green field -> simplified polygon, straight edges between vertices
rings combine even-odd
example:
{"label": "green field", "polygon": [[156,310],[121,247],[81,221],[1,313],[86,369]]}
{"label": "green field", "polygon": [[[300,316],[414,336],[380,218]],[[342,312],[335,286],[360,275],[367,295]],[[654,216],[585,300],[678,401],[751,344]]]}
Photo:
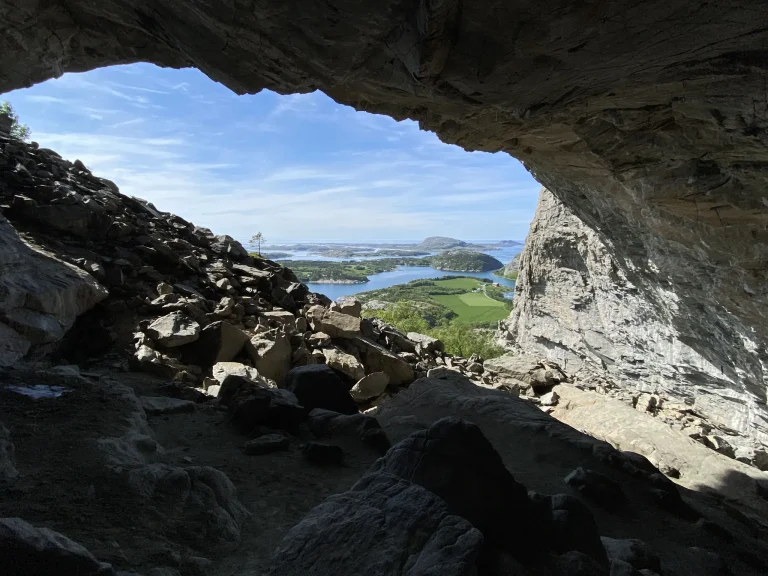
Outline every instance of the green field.
{"label": "green field", "polygon": [[405,332],[413,331],[432,336],[444,342],[446,351],[451,354],[467,357],[475,353],[485,358],[490,358],[502,355],[503,349],[493,339],[493,332],[498,321],[507,318],[512,307],[512,302],[504,297],[510,288],[493,286],[491,282],[469,277],[446,277],[442,279],[422,279],[378,290],[360,293],[356,295],[362,302],[378,301],[387,304],[385,309],[372,309],[364,312],[365,317],[375,316]]}
{"label": "green field", "polygon": [[492,322],[504,319],[509,316],[509,311],[502,302],[490,298],[481,293],[468,293],[459,295],[436,295],[431,298],[454,311],[457,315],[454,321],[469,324]]}
{"label": "green field", "polygon": [[437,280],[433,282],[435,286],[444,288],[461,289],[469,291],[472,290],[481,284],[479,280],[471,277],[456,277],[443,280]]}

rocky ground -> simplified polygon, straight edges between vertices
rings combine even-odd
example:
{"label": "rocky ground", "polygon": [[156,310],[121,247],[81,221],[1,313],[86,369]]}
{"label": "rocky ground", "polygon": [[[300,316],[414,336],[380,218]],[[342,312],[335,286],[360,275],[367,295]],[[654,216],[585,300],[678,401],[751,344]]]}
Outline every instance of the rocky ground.
{"label": "rocky ground", "polygon": [[[714,462],[696,477],[693,470],[705,459],[696,455],[677,461],[616,436],[617,426],[594,439],[551,417],[549,412],[581,429],[586,422],[577,408],[589,406],[562,367],[533,357],[457,358],[445,354],[440,341],[360,317],[360,304],[350,297],[334,302],[308,291],[288,268],[250,255],[237,241],[201,228],[120,193],[116,185],[49,151],[0,137],[0,423],[0,562],[6,574],[139,574],[144,576],[273,574],[545,575],[760,574],[766,573],[768,476],[697,444]],[[659,423],[650,413],[621,405],[624,429],[632,429],[631,418]]]}

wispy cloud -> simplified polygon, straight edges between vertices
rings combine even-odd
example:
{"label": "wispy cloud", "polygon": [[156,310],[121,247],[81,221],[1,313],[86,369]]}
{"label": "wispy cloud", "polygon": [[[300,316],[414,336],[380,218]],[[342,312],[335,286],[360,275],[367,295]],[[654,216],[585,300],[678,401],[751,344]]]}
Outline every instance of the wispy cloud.
{"label": "wispy cloud", "polygon": [[32,126],[37,141],[71,159],[80,158],[97,174],[115,181],[124,193],[146,198],[159,207],[217,231],[246,239],[258,228],[273,241],[309,240],[342,241],[373,239],[410,240],[429,235],[450,235],[468,239],[523,238],[535,207],[538,186],[520,164],[507,156],[468,152],[442,143],[434,134],[420,131],[415,121],[397,122],[385,116],[362,113],[334,102],[320,92],[283,96],[268,92],[239,98],[194,70],[168,70],[141,64],[74,74],[8,95],[26,122]]}

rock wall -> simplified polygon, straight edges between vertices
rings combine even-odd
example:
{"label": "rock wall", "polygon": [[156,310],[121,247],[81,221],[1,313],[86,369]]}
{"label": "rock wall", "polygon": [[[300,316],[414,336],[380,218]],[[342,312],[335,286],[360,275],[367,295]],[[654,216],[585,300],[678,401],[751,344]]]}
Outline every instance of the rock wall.
{"label": "rock wall", "polygon": [[629,257],[611,238],[618,231],[607,226],[590,227],[551,192],[544,187],[521,259],[513,313],[502,327],[502,338],[513,348],[551,358],[576,375],[603,374],[622,387],[644,392],[663,393],[686,402],[723,428],[739,433],[736,443],[746,455],[754,444],[768,444],[768,412],[766,408],[766,368],[765,341],[742,321],[719,306],[724,296],[713,279],[721,272],[713,265],[703,269],[687,258],[687,252],[639,238],[623,237],[625,241],[644,242],[643,259]]}

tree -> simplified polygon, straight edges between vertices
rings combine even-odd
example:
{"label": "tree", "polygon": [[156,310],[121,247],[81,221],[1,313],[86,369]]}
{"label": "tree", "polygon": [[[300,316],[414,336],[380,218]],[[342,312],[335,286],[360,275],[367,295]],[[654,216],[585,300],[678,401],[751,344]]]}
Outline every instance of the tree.
{"label": "tree", "polygon": [[8,116],[11,120],[11,128],[10,133],[11,137],[24,141],[26,141],[30,138],[31,132],[30,128],[26,125],[20,123],[18,117],[10,103],[8,101],[4,101],[0,106],[0,113]]}
{"label": "tree", "polygon": [[261,255],[260,249],[262,241],[265,241],[262,233],[260,232],[259,232],[251,237],[251,245],[257,245],[258,247],[258,253],[260,257]]}

